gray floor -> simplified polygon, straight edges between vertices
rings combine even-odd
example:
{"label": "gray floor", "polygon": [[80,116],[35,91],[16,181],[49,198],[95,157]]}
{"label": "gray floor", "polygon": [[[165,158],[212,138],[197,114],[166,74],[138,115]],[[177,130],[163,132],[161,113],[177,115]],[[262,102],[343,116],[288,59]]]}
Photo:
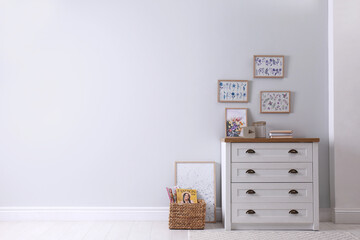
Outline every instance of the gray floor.
{"label": "gray floor", "polygon": [[[168,222],[0,222],[0,240],[116,240],[128,239],[145,240],[186,240],[188,235],[188,230],[168,230]],[[325,222],[320,223],[320,231],[342,231],[351,232],[360,239],[360,225],[350,224],[336,224]],[[214,224],[206,224],[206,231],[223,231],[221,222]]]}

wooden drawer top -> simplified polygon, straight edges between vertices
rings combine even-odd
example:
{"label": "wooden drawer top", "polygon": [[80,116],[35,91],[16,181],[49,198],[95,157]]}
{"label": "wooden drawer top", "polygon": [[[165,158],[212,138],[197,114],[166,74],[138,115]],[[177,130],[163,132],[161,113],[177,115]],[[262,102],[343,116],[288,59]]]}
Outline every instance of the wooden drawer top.
{"label": "wooden drawer top", "polygon": [[318,138],[244,138],[232,137],[230,138],[222,138],[221,140],[222,142],[237,143],[295,143],[299,142],[304,143],[314,142],[318,142],[321,140]]}

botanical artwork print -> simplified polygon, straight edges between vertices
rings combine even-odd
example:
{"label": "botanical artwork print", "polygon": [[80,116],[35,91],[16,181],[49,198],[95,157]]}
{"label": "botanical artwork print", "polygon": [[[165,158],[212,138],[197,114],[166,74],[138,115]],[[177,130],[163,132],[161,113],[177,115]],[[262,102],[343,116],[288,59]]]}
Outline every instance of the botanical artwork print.
{"label": "botanical artwork print", "polygon": [[216,207],[215,200],[216,196],[215,187],[215,163],[213,162],[195,163],[177,162],[176,167],[176,185],[181,188],[192,189],[197,189],[197,199],[203,199],[206,203],[206,211],[205,222],[216,222],[215,215]]}
{"label": "botanical artwork print", "polygon": [[290,111],[290,92],[285,91],[287,92],[262,92],[261,95],[261,112],[282,113],[289,113]]}
{"label": "botanical artwork print", "polygon": [[255,66],[254,71],[255,71],[254,76],[255,77],[283,77],[284,75],[283,69],[284,57],[279,57],[273,56],[275,57],[267,56],[269,57],[263,56],[255,56],[254,61]]}
{"label": "botanical artwork print", "polygon": [[247,125],[247,118],[246,113],[247,115],[247,109],[226,109],[226,137],[239,137],[243,136],[242,132],[242,127],[246,127]]}
{"label": "botanical artwork print", "polygon": [[248,81],[219,81],[219,101],[222,102],[248,102],[247,89],[248,91]]}

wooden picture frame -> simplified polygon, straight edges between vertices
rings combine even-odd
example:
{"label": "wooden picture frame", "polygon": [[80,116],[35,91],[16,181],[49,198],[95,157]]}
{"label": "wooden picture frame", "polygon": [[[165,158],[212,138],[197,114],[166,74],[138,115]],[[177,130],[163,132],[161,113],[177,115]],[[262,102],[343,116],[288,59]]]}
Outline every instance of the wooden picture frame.
{"label": "wooden picture frame", "polygon": [[191,189],[196,189],[198,199],[203,199],[206,203],[206,211],[205,222],[210,223],[216,223],[216,163],[213,161],[175,161],[175,185],[182,188]]}
{"label": "wooden picture frame", "polygon": [[290,113],[291,111],[291,91],[261,91],[260,94],[260,113]]}
{"label": "wooden picture frame", "polygon": [[284,56],[282,55],[254,55],[253,70],[253,77],[256,78],[284,78]]}
{"label": "wooden picture frame", "polygon": [[245,80],[218,80],[218,102],[229,103],[247,103],[248,101],[248,95],[249,81]]}
{"label": "wooden picture frame", "polygon": [[225,108],[225,137],[242,137],[242,127],[246,127],[248,126],[247,122],[247,108]]}

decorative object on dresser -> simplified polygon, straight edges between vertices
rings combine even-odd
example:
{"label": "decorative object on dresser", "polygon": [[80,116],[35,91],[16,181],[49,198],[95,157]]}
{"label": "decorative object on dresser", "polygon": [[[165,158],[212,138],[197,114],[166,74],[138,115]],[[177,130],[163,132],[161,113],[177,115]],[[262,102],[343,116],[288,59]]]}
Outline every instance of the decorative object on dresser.
{"label": "decorative object on dresser", "polygon": [[225,136],[228,137],[240,137],[241,135],[242,127],[246,127],[247,125],[247,108],[225,108],[225,120],[226,124],[225,127],[226,132]]}
{"label": "decorative object on dresser", "polygon": [[266,136],[266,121],[259,121],[257,122],[253,122],[253,126],[255,127],[255,132],[256,138],[265,138]]}
{"label": "decorative object on dresser", "polygon": [[240,137],[247,138],[255,138],[255,128],[254,126],[251,126],[247,127],[243,127],[240,134]]}
{"label": "decorative object on dresser", "polygon": [[226,138],[221,141],[222,174],[222,218],[226,230],[237,229],[284,229],[319,230],[318,156],[318,138],[265,139],[257,138],[253,139],[237,138]]}
{"label": "decorative object on dresser", "polygon": [[284,76],[284,56],[280,55],[255,55],[254,58],[254,78],[283,78]]}
{"label": "decorative object on dresser", "polygon": [[175,162],[175,184],[182,188],[193,189],[197,189],[197,198],[205,200],[206,206],[206,213],[205,222],[216,222],[216,187],[215,162],[209,161],[187,161],[183,162],[177,161],[179,162]]}
{"label": "decorative object on dresser", "polygon": [[248,81],[244,80],[218,80],[218,102],[226,102],[243,103],[247,103],[248,101]]}
{"label": "decorative object on dresser", "polygon": [[260,112],[263,113],[290,113],[291,99],[290,94],[291,96],[291,91],[261,91],[260,94]]}

